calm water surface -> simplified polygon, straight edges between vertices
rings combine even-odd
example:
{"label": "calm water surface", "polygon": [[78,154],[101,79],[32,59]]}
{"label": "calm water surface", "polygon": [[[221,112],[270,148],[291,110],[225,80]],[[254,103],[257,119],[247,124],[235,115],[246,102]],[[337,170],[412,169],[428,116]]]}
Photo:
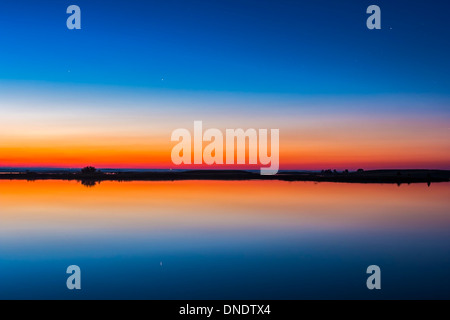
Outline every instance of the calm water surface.
{"label": "calm water surface", "polygon": [[[89,298],[208,299],[248,299],[441,298],[450,299],[450,184],[376,185],[259,181],[237,182],[105,182],[90,188],[75,182],[53,181],[0,181],[0,298],[55,298],[70,299]],[[66,290],[66,270],[69,265],[79,265],[82,270],[82,290],[77,292]],[[382,290],[374,292],[366,289],[367,267],[373,264],[380,265],[382,272]]]}

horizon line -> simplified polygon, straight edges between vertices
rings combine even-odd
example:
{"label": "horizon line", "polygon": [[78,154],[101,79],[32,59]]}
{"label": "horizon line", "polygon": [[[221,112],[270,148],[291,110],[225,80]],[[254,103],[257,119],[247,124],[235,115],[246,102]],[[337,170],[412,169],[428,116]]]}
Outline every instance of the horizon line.
{"label": "horizon line", "polygon": [[[166,168],[168,167],[160,168],[144,168],[122,167],[98,167],[92,166],[98,170],[165,170],[169,171],[173,170],[176,171],[183,170],[187,171],[191,170],[200,171],[198,170],[211,171],[258,171],[261,169],[255,168],[233,168],[225,167],[203,168]],[[361,169],[365,171],[372,171],[383,170],[387,171],[392,170],[437,170],[450,171],[450,168],[437,168],[433,167],[425,168],[403,168],[399,167],[385,168],[365,168],[362,166],[357,169],[336,169],[332,167],[317,169],[293,168],[281,169],[278,171],[315,171],[330,170],[343,171],[347,170],[352,171],[356,171]],[[88,166],[73,167],[69,167],[47,166],[49,167],[39,166],[35,167],[31,166],[30,167],[24,166],[0,166],[0,170],[27,170],[31,169],[36,170],[80,170]]]}

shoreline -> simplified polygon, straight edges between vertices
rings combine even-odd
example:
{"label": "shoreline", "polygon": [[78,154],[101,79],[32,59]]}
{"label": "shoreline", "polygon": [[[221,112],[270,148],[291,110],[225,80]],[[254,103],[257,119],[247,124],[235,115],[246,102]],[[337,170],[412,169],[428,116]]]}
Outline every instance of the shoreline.
{"label": "shoreline", "polygon": [[348,172],[350,173],[339,172],[305,173],[295,172],[282,172],[272,176],[264,176],[254,172],[234,170],[190,170],[192,171],[172,172],[124,172],[108,173],[98,172],[94,173],[66,172],[53,173],[49,172],[43,173],[30,172],[6,173],[0,174],[0,180],[25,180],[29,181],[46,180],[54,180],[77,181],[88,184],[93,184],[105,181],[179,181],[194,180],[227,181],[264,180],[290,181],[292,182],[299,181],[324,182],[353,183],[370,183],[393,184],[425,183],[450,182],[450,170],[375,170],[359,172]]}

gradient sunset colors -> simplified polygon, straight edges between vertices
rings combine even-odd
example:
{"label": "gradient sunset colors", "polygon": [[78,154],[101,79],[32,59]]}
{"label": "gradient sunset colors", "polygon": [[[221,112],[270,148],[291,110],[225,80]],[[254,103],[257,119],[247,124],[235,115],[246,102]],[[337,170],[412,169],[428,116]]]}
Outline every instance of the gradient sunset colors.
{"label": "gradient sunset colors", "polygon": [[[170,141],[171,132],[178,128],[185,128],[193,132],[193,121],[201,118],[206,128],[220,128],[224,132],[226,128],[279,128],[281,133],[280,142],[280,159],[281,169],[309,169],[332,168],[342,169],[373,168],[427,168],[448,169],[450,157],[448,115],[443,109],[444,102],[436,100],[423,101],[397,97],[372,101],[356,98],[311,99],[297,97],[248,96],[211,94],[178,96],[166,93],[112,93],[97,96],[97,92],[92,96],[76,89],[59,96],[56,92],[51,95],[44,90],[32,91],[22,97],[14,96],[1,104],[12,106],[4,111],[1,119],[0,134],[4,138],[0,147],[0,162],[2,167],[56,167],[71,168],[92,165],[101,168],[177,168],[171,162],[171,149],[176,143]],[[436,109],[428,114],[420,111],[429,102]],[[405,113],[401,105],[409,103],[410,111]],[[383,109],[376,111],[376,105],[383,103]],[[4,93],[0,99],[5,99],[10,94]],[[21,93],[27,92],[21,87]],[[334,109],[340,103],[338,111]]]}
{"label": "gradient sunset colors", "polygon": [[[176,143],[170,141],[172,131],[181,127],[193,131],[194,120],[203,121],[204,128],[233,129],[280,129],[280,170],[425,168],[430,169],[450,169],[450,62],[450,27],[445,23],[450,5],[440,3],[432,7],[417,1],[378,1],[383,15],[382,30],[370,31],[365,27],[367,1],[304,1],[198,1],[109,1],[107,7],[99,1],[39,2],[20,0],[3,5],[0,17],[0,167],[41,167],[74,168],[92,165],[98,168],[142,168],[151,169],[212,168],[208,166],[174,166],[171,161],[171,149]],[[67,30],[65,9],[72,4],[80,5],[82,12],[82,30]],[[223,168],[258,169],[258,166],[219,166]]]}

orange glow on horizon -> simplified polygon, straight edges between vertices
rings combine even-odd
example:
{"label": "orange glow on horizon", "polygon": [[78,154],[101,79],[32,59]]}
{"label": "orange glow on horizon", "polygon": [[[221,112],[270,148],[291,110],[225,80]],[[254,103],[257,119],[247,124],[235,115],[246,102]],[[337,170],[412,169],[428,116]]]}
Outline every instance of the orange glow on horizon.
{"label": "orange glow on horizon", "polygon": [[[218,122],[213,120],[205,121],[204,131],[217,123],[219,129],[225,132],[225,128],[278,128],[280,132],[280,169],[316,170],[325,169],[376,169],[409,168],[450,169],[450,129],[445,118],[434,118],[424,119],[393,117],[373,118],[361,116],[337,117],[331,115],[305,118],[297,121],[295,117],[274,118],[273,127],[270,126],[269,116],[249,122],[248,127],[237,124],[231,116]],[[71,114],[52,115],[51,121],[39,113],[28,115],[24,122],[20,122],[18,115],[12,113],[0,118],[0,167],[42,167],[79,168],[90,165],[100,168],[183,169],[213,168],[228,169],[258,169],[262,166],[246,166],[231,165],[213,166],[199,165],[195,166],[185,165],[178,167],[172,164],[171,151],[176,142],[170,142],[171,131],[183,126],[192,132],[193,121],[181,120],[168,120],[166,115],[160,119],[143,116],[142,119],[136,116],[127,118],[119,113],[110,119],[97,114],[86,120]]]}
{"label": "orange glow on horizon", "polygon": [[[187,165],[175,166],[171,161],[171,150],[176,143],[157,141],[153,144],[136,143],[130,140],[129,144],[119,143],[115,146],[101,145],[103,144],[85,146],[78,144],[72,145],[68,142],[66,146],[48,143],[34,144],[23,144],[19,146],[0,146],[0,167],[41,167],[78,168],[90,165],[100,168],[153,168],[170,169],[213,168],[232,169],[236,168],[245,169],[259,169],[261,165],[216,165],[212,166],[202,165]],[[432,168],[450,169],[450,150],[439,147],[438,143],[419,144],[415,145],[406,143],[401,146],[397,144],[380,142],[367,144],[351,142],[334,145],[307,143],[297,143],[293,140],[280,142],[280,169],[326,169],[387,168]]]}

